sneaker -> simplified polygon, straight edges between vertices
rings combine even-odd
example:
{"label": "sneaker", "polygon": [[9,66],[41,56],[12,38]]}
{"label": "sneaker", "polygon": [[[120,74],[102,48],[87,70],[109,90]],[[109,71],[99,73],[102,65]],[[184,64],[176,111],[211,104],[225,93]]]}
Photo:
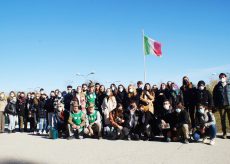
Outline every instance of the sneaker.
{"label": "sneaker", "polygon": [[227,139],[227,135],[228,134],[224,133],[222,138],[225,139]]}
{"label": "sneaker", "polygon": [[167,137],[166,140],[166,142],[171,142],[171,138]]}
{"label": "sneaker", "polygon": [[69,140],[75,139],[75,137],[74,136],[70,136],[66,139]]}
{"label": "sneaker", "polygon": [[84,139],[85,138],[81,135],[79,135],[78,138],[78,139],[82,140],[80,139]]}
{"label": "sneaker", "polygon": [[189,143],[188,139],[185,139],[184,142],[184,144],[189,144]]}
{"label": "sneaker", "polygon": [[213,139],[211,140],[210,141],[210,145],[214,145],[215,144],[215,140]]}
{"label": "sneaker", "polygon": [[42,134],[45,135],[47,134],[46,131],[43,131]]}
{"label": "sneaker", "polygon": [[202,142],[205,144],[206,142],[207,144],[207,137],[204,137]]}

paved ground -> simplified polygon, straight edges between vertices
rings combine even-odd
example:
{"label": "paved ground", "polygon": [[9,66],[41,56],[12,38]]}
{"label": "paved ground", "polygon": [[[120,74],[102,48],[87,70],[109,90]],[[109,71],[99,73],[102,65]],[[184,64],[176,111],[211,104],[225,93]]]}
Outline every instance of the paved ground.
{"label": "paved ground", "polygon": [[14,134],[0,134],[0,164],[5,163],[58,163],[62,164],[69,163],[79,164],[77,163],[88,164],[86,163],[95,164],[109,164],[113,163],[120,164],[130,164],[128,163],[137,164],[170,164],[180,164],[184,163],[189,164],[218,164],[216,163],[225,164],[230,164],[230,139],[222,140],[224,139],[217,139],[215,145],[211,146],[200,143],[193,143],[186,145],[179,143],[165,143],[154,141],[119,141],[97,140],[92,139],[76,140],[70,140],[70,141],[62,139],[56,140],[52,140],[39,136],[33,136],[25,133],[23,134],[18,133]]}

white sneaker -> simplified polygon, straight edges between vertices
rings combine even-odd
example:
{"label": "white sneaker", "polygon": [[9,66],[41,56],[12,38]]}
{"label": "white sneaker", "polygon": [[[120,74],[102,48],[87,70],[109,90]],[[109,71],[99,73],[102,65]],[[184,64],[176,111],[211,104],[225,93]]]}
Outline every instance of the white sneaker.
{"label": "white sneaker", "polygon": [[47,134],[46,131],[43,131],[42,134],[45,135]]}
{"label": "white sneaker", "polygon": [[207,137],[204,137],[202,142],[205,144],[206,142],[207,144]]}
{"label": "white sneaker", "polygon": [[211,140],[210,141],[210,145],[214,145],[215,144],[215,140],[213,139]]}

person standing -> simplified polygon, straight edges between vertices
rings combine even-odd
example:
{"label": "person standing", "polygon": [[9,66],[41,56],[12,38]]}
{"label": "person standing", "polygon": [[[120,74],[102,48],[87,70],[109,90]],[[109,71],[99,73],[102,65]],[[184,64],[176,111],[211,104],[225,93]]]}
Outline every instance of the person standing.
{"label": "person standing", "polygon": [[4,133],[5,129],[5,114],[4,114],[7,103],[6,98],[4,92],[1,92],[0,95],[0,133]]}
{"label": "person standing", "polygon": [[24,132],[25,128],[24,130],[24,125],[26,121],[25,122],[25,118],[26,102],[25,93],[23,92],[21,92],[18,98],[17,105],[17,110],[19,121],[19,130],[20,132]]}
{"label": "person standing", "polygon": [[230,124],[230,84],[227,80],[227,76],[225,73],[221,73],[219,76],[219,80],[220,80],[218,83],[214,88],[213,93],[214,104],[217,109],[218,109],[221,119],[222,130],[223,134],[223,138],[225,139],[227,138],[226,123],[226,115],[228,116],[229,122],[229,126]]}
{"label": "person standing", "polygon": [[12,133],[15,133],[15,129],[17,116],[16,117],[17,113],[16,106],[17,100],[15,92],[11,91],[9,95],[9,101],[6,107],[5,112],[7,115],[8,113],[9,119],[8,132],[10,133],[14,132]]}
{"label": "person standing", "polygon": [[192,131],[195,127],[195,117],[196,103],[196,99],[194,98],[196,95],[196,89],[194,85],[192,83],[187,76],[184,76],[182,82],[183,84],[180,89],[180,94],[182,97],[182,98],[184,105],[185,108],[189,113],[191,119],[192,129]]}

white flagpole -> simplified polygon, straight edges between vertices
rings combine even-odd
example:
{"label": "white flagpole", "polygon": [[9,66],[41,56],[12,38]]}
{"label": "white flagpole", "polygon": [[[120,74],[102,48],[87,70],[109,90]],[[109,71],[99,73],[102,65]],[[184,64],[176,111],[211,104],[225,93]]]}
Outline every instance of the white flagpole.
{"label": "white flagpole", "polygon": [[144,62],[144,85],[146,82],[146,61],[145,50],[144,37],[144,30],[142,30],[142,33],[143,37],[142,35],[143,39],[143,48]]}

